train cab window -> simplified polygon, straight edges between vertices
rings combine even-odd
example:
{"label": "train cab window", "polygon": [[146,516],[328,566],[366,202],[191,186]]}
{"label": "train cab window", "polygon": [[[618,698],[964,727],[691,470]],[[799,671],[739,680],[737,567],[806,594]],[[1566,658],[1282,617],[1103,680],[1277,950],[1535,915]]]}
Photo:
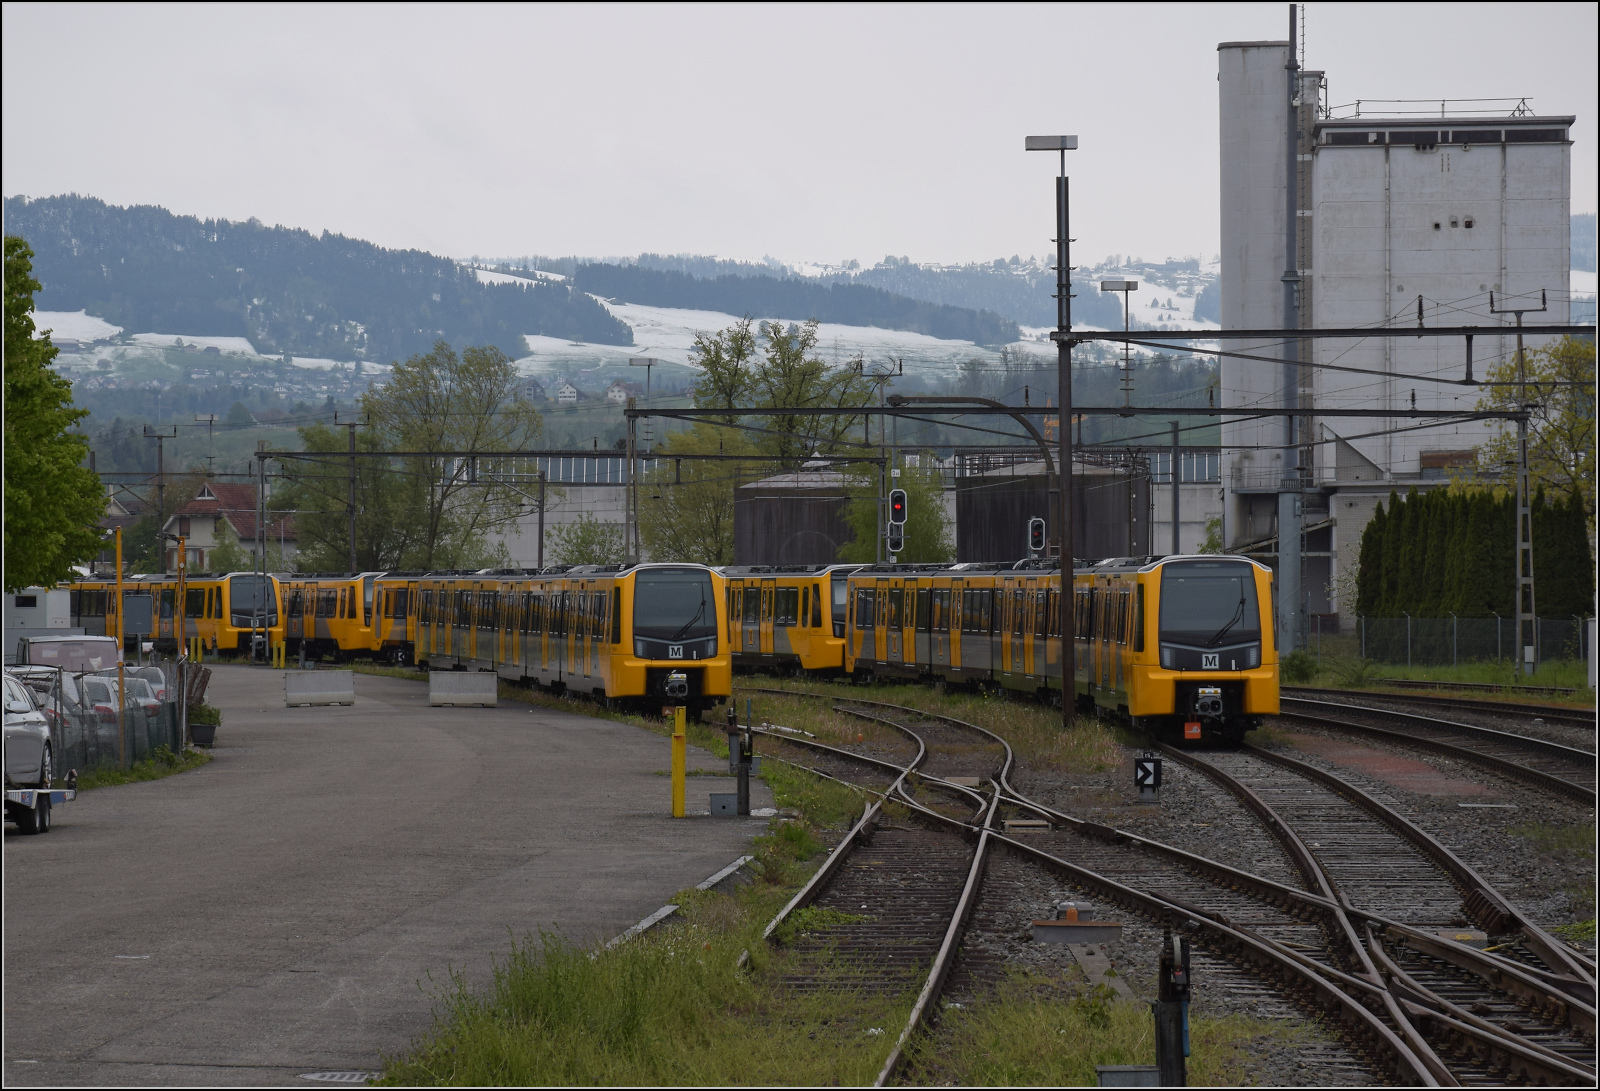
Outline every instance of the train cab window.
{"label": "train cab window", "polygon": [[799,589],[779,587],[774,591],[774,602],[775,624],[779,626],[793,626],[799,623]]}
{"label": "train cab window", "polygon": [[811,587],[811,626],[819,629],[822,625],[822,598],[819,584],[813,583]]}

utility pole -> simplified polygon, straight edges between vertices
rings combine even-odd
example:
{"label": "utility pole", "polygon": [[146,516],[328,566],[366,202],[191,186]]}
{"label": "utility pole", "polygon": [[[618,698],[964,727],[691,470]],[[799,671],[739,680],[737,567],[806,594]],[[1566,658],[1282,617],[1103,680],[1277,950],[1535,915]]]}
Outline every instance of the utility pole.
{"label": "utility pole", "polygon": [[1171,555],[1180,555],[1180,471],[1179,421],[1170,421],[1171,433],[1171,484],[1172,488],[1171,505],[1172,530],[1171,535]]}
{"label": "utility pole", "polygon": [[[1279,635],[1280,651],[1289,652],[1301,647],[1301,525],[1303,509],[1303,481],[1294,415],[1286,413],[1278,501],[1278,598],[1280,618]],[[1294,43],[1298,42],[1297,5],[1289,5],[1289,47],[1286,66],[1285,237],[1285,260],[1283,282],[1284,328],[1300,327],[1297,194],[1300,76]],[[1283,403],[1285,409],[1298,409],[1299,369],[1299,342],[1291,339],[1283,344]]]}
{"label": "utility pole", "polygon": [[538,529],[536,566],[538,570],[543,570],[544,540],[547,474],[542,470],[538,472],[539,486]]}
{"label": "utility pole", "polygon": [[1027,137],[1025,144],[1026,150],[1059,151],[1060,168],[1056,184],[1056,219],[1058,327],[1054,336],[1058,350],[1060,501],[1060,554],[1062,597],[1058,614],[1063,637],[1062,692],[1063,729],[1071,729],[1076,699],[1076,641],[1074,619],[1074,515],[1072,505],[1072,446],[1070,426],[1072,420],[1070,234],[1069,180],[1065,170],[1065,151],[1077,149],[1078,140],[1075,135]]}
{"label": "utility pole", "polygon": [[[629,414],[626,419],[626,461],[624,546],[625,562],[631,564],[637,562],[639,554],[637,528],[637,480],[638,476],[637,459],[637,419]],[[625,406],[630,410],[636,408],[635,398],[629,397]]]}
{"label": "utility pole", "polygon": [[337,409],[335,415],[335,423],[348,429],[348,484],[347,503],[348,533],[348,558],[349,570],[351,574],[357,573],[356,538],[356,446],[355,429],[360,425],[359,421],[339,421]]}
{"label": "utility pole", "polygon": [[166,515],[165,500],[164,450],[164,438],[177,438],[177,430],[174,425],[171,437],[167,436],[165,432],[157,430],[153,432],[147,424],[142,432],[145,438],[155,439],[157,443],[157,468],[156,477],[157,499],[157,522],[159,531],[164,524]]}
{"label": "utility pole", "polygon": [[[1531,677],[1537,666],[1536,614],[1532,556],[1531,502],[1527,447],[1527,421],[1525,415],[1518,419],[1518,453],[1516,471],[1517,537],[1515,603],[1517,669]],[[1519,408],[1527,409],[1527,373],[1522,329],[1524,311],[1537,313],[1548,310],[1547,293],[1541,290],[1541,307],[1496,309],[1492,292],[1489,311],[1493,314],[1514,313],[1518,330],[1516,354],[1518,376]]]}

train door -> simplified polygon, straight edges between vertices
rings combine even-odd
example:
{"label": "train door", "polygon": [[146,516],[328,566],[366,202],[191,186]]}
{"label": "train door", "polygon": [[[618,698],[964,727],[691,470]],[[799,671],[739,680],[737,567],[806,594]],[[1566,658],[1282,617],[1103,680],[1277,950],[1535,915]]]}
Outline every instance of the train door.
{"label": "train door", "polygon": [[1125,661],[1129,648],[1130,627],[1129,626],[1131,595],[1128,588],[1124,587],[1119,590],[1117,598],[1116,633],[1116,647],[1115,688],[1120,694],[1125,688]]}
{"label": "train door", "polygon": [[760,655],[760,599],[759,584],[755,581],[745,581],[742,586],[742,608],[741,619],[742,635],[741,650],[746,654],[752,656]]}
{"label": "train door", "polygon": [[1024,599],[1026,610],[1023,627],[1024,673],[1030,676],[1041,673],[1037,668],[1041,658],[1037,653],[1036,643],[1038,635],[1043,631],[1041,624],[1043,613],[1043,605],[1036,579],[1028,579],[1026,583]]}
{"label": "train door", "polygon": [[907,580],[904,585],[903,630],[903,661],[914,668],[927,663],[927,653],[925,632],[926,624],[926,603],[927,589],[919,588],[916,580]]}
{"label": "train door", "polygon": [[949,596],[949,610],[947,618],[949,633],[949,664],[959,670],[965,665],[963,638],[966,614],[966,597],[965,584],[962,579],[953,579]]}
{"label": "train door", "polygon": [[586,596],[588,603],[586,632],[587,636],[587,676],[593,678],[599,676],[599,651],[603,632],[602,617],[602,608],[605,601],[605,594],[592,582]]}
{"label": "train door", "polygon": [[762,655],[767,656],[774,654],[774,640],[773,633],[776,584],[774,580],[761,580],[760,588],[759,650]]}
{"label": "train door", "polygon": [[950,605],[951,595],[949,587],[936,587],[930,589],[929,624],[928,628],[929,654],[928,661],[935,669],[950,665]]}
{"label": "train door", "polygon": [[901,586],[887,585],[887,607],[885,621],[885,648],[884,661],[891,663],[901,663],[904,659],[903,651],[904,647],[903,633],[904,619],[904,591]]}

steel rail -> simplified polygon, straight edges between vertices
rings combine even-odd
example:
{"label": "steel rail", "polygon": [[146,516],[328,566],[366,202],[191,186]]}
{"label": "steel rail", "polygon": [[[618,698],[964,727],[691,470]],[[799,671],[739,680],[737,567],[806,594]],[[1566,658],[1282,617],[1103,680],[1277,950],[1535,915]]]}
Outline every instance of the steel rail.
{"label": "steel rail", "polygon": [[1504,702],[1463,697],[1437,696],[1412,693],[1382,693],[1370,691],[1352,691],[1332,690],[1313,687],[1280,686],[1280,692],[1283,696],[1315,700],[1317,695],[1333,695],[1387,701],[1403,704],[1423,704],[1436,707],[1456,708],[1506,716],[1533,718],[1580,727],[1594,728],[1597,724],[1595,712],[1539,704]]}
{"label": "steel rail", "polygon": [[1303,874],[1335,907],[1331,914],[1334,924],[1344,940],[1348,955],[1360,965],[1366,979],[1380,986],[1378,997],[1392,1024],[1441,1086],[1459,1086],[1459,1082],[1402,1010],[1399,999],[1391,993],[1349,916],[1350,901],[1329,876],[1316,856],[1287,822],[1253,790],[1211,763],[1166,744],[1157,744],[1162,752],[1175,760],[1199,769],[1241,800],[1263,823],[1289,854]]}
{"label": "steel rail", "polygon": [[[1329,898],[1298,890],[1163,843],[1070,816],[1030,800],[1007,784],[1002,772],[1003,795],[996,802],[1022,807],[1086,835],[1161,854],[1223,886],[1244,887],[1251,895],[1274,905],[1294,904],[1304,912],[1327,918],[1343,915],[1347,923],[1340,928],[1359,953],[1366,949],[1350,935],[1348,918],[1361,919],[1368,930],[1375,924],[1392,938],[1437,957],[1502,989],[1592,1034],[1594,1018],[1592,985],[1587,990],[1589,1004],[1584,1003],[1585,984],[1576,978],[1547,973],[1420,930],[1352,905],[1344,897]],[[1401,1012],[1389,1012],[1410,1039],[1418,1032],[1405,999],[1361,977],[1353,977],[1206,910],[1164,898],[1185,913],[1231,929],[1272,950],[1277,958],[1328,978],[1347,992],[1363,993],[1388,1008],[1398,1000]],[[1490,1030],[1456,1019],[1464,1028],[1451,1026],[1450,1032],[1473,1039],[1476,1050],[1497,1053],[1562,1082],[1573,1077],[1572,1060],[1494,1028]],[[1005,739],[977,725],[948,716],[884,702],[799,691],[747,687],[779,696],[796,696],[889,708],[963,727],[1005,744]],[[1029,852],[1056,859],[1040,849],[1002,836],[999,840]],[[1301,843],[1302,853],[1290,852],[1297,865],[1313,859]],[[1384,978],[1368,963],[1368,973],[1380,983]],[[1412,1058],[1428,1069],[1435,1067],[1413,1053]],[[1452,1015],[1430,1011],[1430,1017],[1453,1019]],[[1423,1043],[1424,1058],[1434,1051]],[[1593,1074],[1584,1072],[1578,1075],[1592,1081]],[[1283,827],[1298,844],[1298,837]]]}
{"label": "steel rail", "polygon": [[1593,787],[1475,748],[1401,730],[1356,722],[1321,714],[1321,709],[1342,710],[1420,726],[1424,729],[1505,745],[1570,762],[1592,771],[1597,755],[1544,740],[1412,714],[1335,703],[1315,702],[1292,698],[1280,698],[1280,705],[1316,705],[1320,712],[1315,715],[1289,710],[1280,712],[1278,717],[1304,721],[1346,732],[1366,735],[1412,748],[1433,751],[1507,776],[1591,806],[1596,805],[1596,793]]}
{"label": "steel rail", "polygon": [[[1409,820],[1344,779],[1302,761],[1246,743],[1242,748],[1260,759],[1282,767],[1318,783],[1362,808],[1407,840],[1453,878],[1466,896],[1466,907],[1484,923],[1488,932],[1502,934],[1515,930],[1521,931],[1528,946],[1558,974],[1565,974],[1586,985],[1592,995],[1595,985],[1595,967],[1537,926],[1449,848]],[[1595,1008],[1573,999],[1586,1013],[1587,1033],[1594,1034]]]}
{"label": "steel rail", "polygon": [[[1336,916],[1352,952],[1366,968],[1367,979],[1385,984],[1380,997],[1393,1022],[1442,1082],[1460,1083],[1427,1040],[1412,1011],[1407,1009],[1407,1000],[1424,999],[1430,1008],[1438,998],[1418,985],[1409,995],[1399,994],[1390,986],[1388,968],[1393,965],[1372,930],[1372,920],[1362,922],[1367,941],[1362,941],[1349,917],[1357,909],[1346,891],[1340,890],[1292,826],[1252,789],[1219,767],[1192,753],[1161,744],[1162,751],[1174,759],[1198,769],[1243,801],[1263,822],[1303,869],[1308,869],[1329,896],[1336,897],[1341,907]],[[1524,1068],[1532,1067],[1543,1078],[1594,1080],[1594,1070],[1573,1068],[1571,1060],[1549,1050],[1550,1057],[1538,1057],[1539,1046],[1530,1057],[1527,1040],[1473,1015],[1470,1022],[1453,1030],[1457,1037],[1469,1039],[1482,1051],[1509,1053]]]}
{"label": "steel rail", "polygon": [[[1185,917],[1193,929],[1214,930],[1222,948],[1251,951],[1247,960],[1258,969],[1264,959],[1279,966],[1322,998],[1324,1008],[1342,1009],[1361,1026],[1363,1037],[1396,1058],[1396,1068],[1410,1069],[1410,1081],[1425,1086],[1440,1086],[1432,1065],[1421,1059],[1405,1040],[1350,993],[1355,992],[1382,997],[1386,989],[1321,964],[1278,943],[1232,923],[1220,915],[1140,891],[1066,861],[1035,847],[995,833],[993,838],[1081,882],[1110,895],[1111,899],[1162,922]],[[1039,813],[1050,813],[1085,828],[1122,835],[1118,832],[1060,814],[1018,795],[1007,781],[1014,753],[1006,740],[992,731],[959,719],[891,703],[799,691],[746,687],[760,692],[789,697],[796,696],[893,709],[968,729],[1003,745],[1008,758],[997,775],[997,792],[980,837],[988,836],[992,819],[1001,803],[1013,803]],[[1163,845],[1172,852],[1222,869],[1243,880],[1260,879]],[[936,821],[959,825],[959,821],[924,807],[906,796],[906,802]],[[1338,903],[1316,897],[1317,908],[1325,913],[1338,911]],[[1267,880],[1259,880],[1284,895],[1302,893]],[[1123,835],[1137,848],[1144,842],[1130,835]],[[806,747],[820,744],[781,737]],[[960,788],[935,778],[928,778],[944,787]]]}

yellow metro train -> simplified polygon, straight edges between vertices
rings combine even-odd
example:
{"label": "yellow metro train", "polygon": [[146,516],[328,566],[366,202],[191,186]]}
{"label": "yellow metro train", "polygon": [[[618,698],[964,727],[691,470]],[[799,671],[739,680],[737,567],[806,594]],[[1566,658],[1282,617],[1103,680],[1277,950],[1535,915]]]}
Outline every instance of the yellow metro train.
{"label": "yellow metro train", "polygon": [[[1073,698],[1078,707],[1124,717],[1141,730],[1188,739],[1237,740],[1278,709],[1277,653],[1271,626],[1272,580],[1271,569],[1244,558],[1225,555],[1114,559],[1080,567],[1074,573],[1070,620],[1075,636]],[[1062,695],[1064,630],[1060,572],[1055,563],[1025,562],[1020,565],[872,565],[851,572],[846,579],[847,604],[842,668],[853,676],[894,675],[991,686],[1059,701]]]}
{"label": "yellow metro train", "polygon": [[[201,573],[187,575],[182,608],[178,603],[178,580],[176,575],[128,575],[123,578],[123,596],[151,595],[154,632],[149,636],[160,649],[171,650],[187,639],[199,637],[209,649],[225,652],[248,652],[254,639],[264,647],[283,641],[284,629],[278,578],[258,573]],[[69,584],[71,624],[90,635],[115,635],[117,623],[116,579],[92,577]]]}
{"label": "yellow metro train", "polygon": [[770,566],[724,567],[717,570],[725,580],[726,634],[736,668],[786,671],[837,672],[842,669],[845,637],[846,580],[861,565]]}
{"label": "yellow metro train", "polygon": [[[685,704],[693,716],[731,697],[732,663],[725,632],[726,610],[721,574],[705,566],[689,564],[576,566],[537,572],[505,571],[438,573],[415,577],[378,578],[376,602],[405,613],[413,635],[408,658],[430,669],[493,670],[505,678],[564,692],[588,694],[612,707],[633,707],[654,712],[667,705]],[[389,618],[392,630],[402,619]]]}

